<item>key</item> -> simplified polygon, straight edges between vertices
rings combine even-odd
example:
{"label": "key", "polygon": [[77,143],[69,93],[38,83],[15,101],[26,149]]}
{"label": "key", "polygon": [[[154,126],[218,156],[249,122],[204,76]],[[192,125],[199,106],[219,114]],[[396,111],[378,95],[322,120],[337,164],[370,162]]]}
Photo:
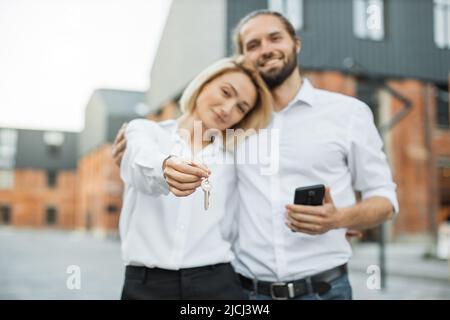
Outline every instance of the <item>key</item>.
{"label": "key", "polygon": [[201,186],[201,187],[204,192],[204,209],[207,210],[208,210],[209,204],[209,200],[211,188],[211,185],[207,177],[202,181]]}

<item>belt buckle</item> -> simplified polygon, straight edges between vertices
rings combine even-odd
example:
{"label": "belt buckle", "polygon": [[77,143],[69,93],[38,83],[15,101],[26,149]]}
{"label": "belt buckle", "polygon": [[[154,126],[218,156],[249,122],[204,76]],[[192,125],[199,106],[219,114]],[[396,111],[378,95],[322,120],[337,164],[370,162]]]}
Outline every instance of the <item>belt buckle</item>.
{"label": "belt buckle", "polygon": [[[290,298],[294,298],[295,294],[294,293],[294,288],[293,283],[277,282],[275,282],[270,284],[270,292],[272,299],[277,300],[286,300]],[[283,287],[287,288],[287,295],[285,296],[276,296],[274,288],[277,287]]]}

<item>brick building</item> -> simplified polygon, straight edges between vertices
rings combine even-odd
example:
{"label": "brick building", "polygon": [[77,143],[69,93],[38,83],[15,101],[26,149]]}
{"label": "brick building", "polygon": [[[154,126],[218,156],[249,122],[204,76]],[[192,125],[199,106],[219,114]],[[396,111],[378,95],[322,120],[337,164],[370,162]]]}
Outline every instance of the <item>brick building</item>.
{"label": "brick building", "polygon": [[74,207],[76,190],[76,134],[67,132],[49,132],[33,130],[19,130],[0,128],[0,224],[28,227],[48,227],[73,228],[75,217]]}

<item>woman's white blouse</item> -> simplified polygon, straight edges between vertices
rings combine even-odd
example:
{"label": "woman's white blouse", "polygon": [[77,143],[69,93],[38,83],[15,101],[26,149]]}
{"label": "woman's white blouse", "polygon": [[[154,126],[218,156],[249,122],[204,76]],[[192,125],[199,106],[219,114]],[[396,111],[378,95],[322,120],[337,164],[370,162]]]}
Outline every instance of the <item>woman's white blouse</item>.
{"label": "woman's white blouse", "polygon": [[200,187],[192,195],[185,197],[176,197],[169,192],[167,183],[162,178],[162,162],[169,155],[192,158],[191,149],[177,133],[177,122],[173,120],[158,123],[147,120],[139,119],[129,123],[125,133],[127,145],[121,164],[120,173],[125,185],[119,228],[122,246],[122,256],[126,265],[145,266],[150,268],[155,267],[174,270],[229,262],[234,259],[231,243],[236,236],[235,219],[236,206],[238,202],[235,167],[232,162],[223,163],[224,155],[230,160],[230,153],[224,149],[218,139],[198,153],[195,158],[207,166],[211,171],[210,181],[212,185],[209,210],[204,211],[204,194]]}

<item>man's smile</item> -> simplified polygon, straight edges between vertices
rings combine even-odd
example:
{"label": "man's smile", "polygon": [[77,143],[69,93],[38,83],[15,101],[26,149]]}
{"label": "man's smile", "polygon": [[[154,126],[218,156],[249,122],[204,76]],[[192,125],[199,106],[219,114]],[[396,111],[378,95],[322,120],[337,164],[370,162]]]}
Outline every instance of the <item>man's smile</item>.
{"label": "man's smile", "polygon": [[264,61],[259,65],[262,67],[270,67],[275,65],[281,62],[281,59],[279,58],[272,58],[270,59],[269,59],[265,61]]}

